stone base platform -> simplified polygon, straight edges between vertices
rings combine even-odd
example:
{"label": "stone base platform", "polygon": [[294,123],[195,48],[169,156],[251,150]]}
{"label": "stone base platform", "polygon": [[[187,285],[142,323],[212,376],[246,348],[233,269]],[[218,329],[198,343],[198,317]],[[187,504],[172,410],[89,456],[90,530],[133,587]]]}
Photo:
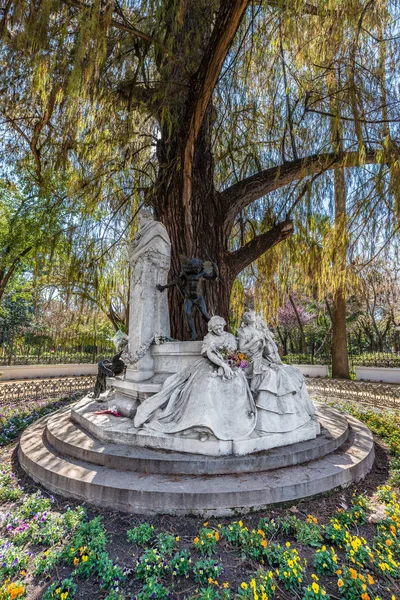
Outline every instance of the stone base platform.
{"label": "stone base platform", "polygon": [[285,433],[276,433],[264,434],[255,432],[247,439],[235,441],[230,440],[225,441],[212,438],[201,442],[196,434],[184,436],[176,434],[172,436],[139,430],[134,427],[133,420],[125,417],[119,418],[105,414],[96,414],[96,412],[104,410],[104,404],[85,397],[71,409],[71,419],[89,432],[96,438],[106,442],[124,444],[130,446],[141,447],[192,454],[198,454],[212,456],[245,455],[264,451],[290,444],[297,443],[313,439],[320,433],[320,424],[316,419],[312,419],[304,425],[293,431]]}
{"label": "stone base platform", "polygon": [[[125,512],[149,515],[154,514],[218,516],[230,516],[263,509],[273,504],[288,502],[326,492],[340,486],[346,486],[364,477],[372,467],[374,454],[372,434],[363,424],[330,408],[317,406],[317,418],[321,426],[321,434],[315,439],[244,456],[204,456],[101,441],[71,418],[71,408],[64,409],[31,425],[22,435],[19,448],[19,459],[24,470],[35,480],[53,492],[104,507]],[[76,413],[79,403],[72,408]]]}

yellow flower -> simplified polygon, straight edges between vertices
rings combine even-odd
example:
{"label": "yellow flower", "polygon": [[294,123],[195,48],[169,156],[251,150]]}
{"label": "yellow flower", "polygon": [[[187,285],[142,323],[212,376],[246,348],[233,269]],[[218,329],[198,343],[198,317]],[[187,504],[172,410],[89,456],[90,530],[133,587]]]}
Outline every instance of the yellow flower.
{"label": "yellow flower", "polygon": [[56,594],[60,594],[61,590],[60,586],[59,588],[58,588],[55,590]]}
{"label": "yellow flower", "polygon": [[65,592],[60,596],[61,600],[66,600],[66,599],[68,596],[69,592],[67,592],[69,591]]}
{"label": "yellow flower", "polygon": [[79,564],[79,562],[80,562],[78,558],[75,558],[73,562],[73,563],[75,566]]}
{"label": "yellow flower", "polygon": [[368,593],[363,593],[361,596],[361,600],[370,600],[370,597]]}
{"label": "yellow flower", "polygon": [[337,583],[337,584],[339,588],[343,587],[344,583],[342,579],[339,579]]}
{"label": "yellow flower", "polygon": [[317,594],[318,593],[320,588],[318,584],[315,582],[313,582],[311,587],[315,594]]}
{"label": "yellow flower", "polygon": [[226,589],[229,588],[229,584],[228,582],[224,582],[222,587]]}
{"label": "yellow flower", "polygon": [[175,541],[179,542],[180,540],[180,536],[176,536],[175,539]]}
{"label": "yellow flower", "polygon": [[286,542],[285,546],[288,548],[290,547],[290,542]]}
{"label": "yellow flower", "polygon": [[208,525],[208,522],[204,522],[203,525],[205,527],[209,526]]}
{"label": "yellow flower", "polygon": [[315,580],[315,581],[319,581],[319,579],[316,574],[311,574],[311,578]]}
{"label": "yellow flower", "polygon": [[307,522],[316,524],[318,523],[318,519],[314,516],[312,515],[308,515],[307,520]]}
{"label": "yellow flower", "polygon": [[267,540],[263,539],[261,542],[262,547],[265,548],[267,547]]}
{"label": "yellow flower", "polygon": [[373,585],[375,582],[373,578],[370,574],[367,575],[368,583],[371,585]]}
{"label": "yellow flower", "polygon": [[199,542],[199,538],[197,536],[193,541],[196,546]]}
{"label": "yellow flower", "polygon": [[355,569],[350,568],[349,571],[351,575],[351,576],[353,579],[357,579],[357,573]]}
{"label": "yellow flower", "polygon": [[243,527],[243,522],[240,520],[238,523],[241,528]]}
{"label": "yellow flower", "polygon": [[240,587],[244,590],[248,589],[248,584],[246,582],[242,582],[240,585]]}
{"label": "yellow flower", "polygon": [[89,555],[83,555],[82,557],[82,561],[85,562],[87,562],[89,557],[87,556]]}

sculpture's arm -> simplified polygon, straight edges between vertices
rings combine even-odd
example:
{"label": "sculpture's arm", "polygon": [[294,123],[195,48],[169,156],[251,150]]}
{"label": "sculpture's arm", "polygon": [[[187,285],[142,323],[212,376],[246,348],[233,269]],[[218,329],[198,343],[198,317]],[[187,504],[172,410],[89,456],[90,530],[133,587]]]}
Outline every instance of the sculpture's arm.
{"label": "sculpture's arm", "polygon": [[238,346],[240,351],[242,352],[246,352],[251,346],[253,342],[253,340],[252,339],[246,340],[246,337],[244,333],[239,330],[238,333]]}
{"label": "sculpture's arm", "polygon": [[156,286],[157,289],[161,292],[176,285],[179,285],[180,281],[177,279],[175,280],[173,280],[169,283],[164,285],[158,284]]}
{"label": "sculpture's arm", "polygon": [[223,359],[219,357],[215,351],[211,347],[207,347],[209,348],[206,348],[206,353],[207,357],[210,361],[223,369],[225,377],[228,379],[231,379],[233,375],[233,372],[231,368],[225,363]]}
{"label": "sculpture's arm", "polygon": [[266,338],[266,344],[264,348],[263,354],[272,362],[276,364],[282,364],[281,358],[280,358],[277,347],[274,341],[270,340],[271,339]]}
{"label": "sculpture's arm", "polygon": [[217,265],[213,262],[212,264],[213,268],[213,273],[211,274],[206,273],[206,271],[201,272],[201,276],[205,279],[210,280],[214,280],[218,278],[219,276],[219,270]]}
{"label": "sculpture's arm", "polygon": [[[239,330],[238,334],[239,346],[239,350],[242,352],[246,352],[251,350],[254,352],[260,351],[264,344],[264,338],[259,337],[261,336],[254,335],[248,339],[244,332]],[[258,345],[262,342],[261,346]]]}

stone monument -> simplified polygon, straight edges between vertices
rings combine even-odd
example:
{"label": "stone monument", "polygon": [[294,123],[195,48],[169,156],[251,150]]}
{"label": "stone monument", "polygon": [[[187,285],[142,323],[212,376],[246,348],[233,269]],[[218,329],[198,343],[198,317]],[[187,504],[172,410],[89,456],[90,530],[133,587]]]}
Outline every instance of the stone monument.
{"label": "stone monument", "polygon": [[300,369],[282,364],[274,340],[265,323],[252,311],[245,312],[237,338],[225,330],[225,320],[216,315],[208,320],[208,333],[202,342],[170,341],[167,295],[159,291],[167,286],[171,245],[165,228],[146,211],[139,214],[139,230],[133,241],[130,255],[131,271],[129,346],[123,357],[127,367],[125,376],[109,377],[106,382],[110,392],[97,399],[90,395],[73,405],[30,426],[21,437],[19,456],[23,469],[52,491],[114,509],[145,514],[164,513],[173,514],[230,515],[260,509],[270,504],[291,501],[345,485],[365,475],[372,466],[374,456],[372,434],[362,424],[327,407],[313,407]]}
{"label": "stone monument", "polygon": [[156,294],[156,287],[167,283],[171,257],[171,245],[167,231],[161,223],[154,220],[150,211],[144,209],[139,212],[138,219],[138,231],[132,242],[129,254],[129,260],[131,269],[129,322],[130,326],[129,331],[128,352],[123,358],[127,364],[126,377],[127,381],[140,381],[149,379],[154,375],[153,360],[150,351],[150,347],[156,337],[170,337],[170,326],[167,295]]}

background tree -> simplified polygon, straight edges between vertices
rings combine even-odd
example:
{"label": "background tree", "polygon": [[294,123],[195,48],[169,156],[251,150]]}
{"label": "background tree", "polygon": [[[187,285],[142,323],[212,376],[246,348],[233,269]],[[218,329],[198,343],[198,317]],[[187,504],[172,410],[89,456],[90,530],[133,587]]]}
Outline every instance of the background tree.
{"label": "background tree", "polygon": [[[143,201],[153,206],[157,217],[167,226],[173,245],[173,271],[179,270],[179,254],[210,256],[219,263],[221,278],[214,286],[207,286],[206,299],[210,311],[228,315],[230,294],[236,277],[254,261],[293,233],[292,217],[316,181],[331,169],[378,162],[383,178],[398,178],[396,135],[393,130],[390,145],[381,136],[382,104],[384,100],[387,121],[397,123],[395,75],[390,86],[385,79],[386,102],[382,96],[382,81],[385,77],[377,48],[385,45],[385,59],[397,72],[398,47],[394,39],[397,5],[393,2],[367,2],[283,1],[250,2],[245,0],[131,1],[125,4],[98,0],[86,4],[78,0],[10,0],[3,11],[1,60],[9,66],[1,74],[2,110],[10,156],[23,150],[39,192],[44,194],[55,171],[64,177],[70,194],[83,195],[88,210],[105,201],[114,209],[129,201],[136,207]],[[331,69],[332,46],[341,48],[341,54],[333,60],[344,63],[347,74],[345,87],[331,92],[342,97],[342,113],[333,115],[326,80]],[[178,297],[171,293],[172,334],[184,339],[186,331]],[[329,129],[332,117],[342,122],[343,148],[333,147]],[[253,207],[260,217],[255,232],[245,213]]]}

